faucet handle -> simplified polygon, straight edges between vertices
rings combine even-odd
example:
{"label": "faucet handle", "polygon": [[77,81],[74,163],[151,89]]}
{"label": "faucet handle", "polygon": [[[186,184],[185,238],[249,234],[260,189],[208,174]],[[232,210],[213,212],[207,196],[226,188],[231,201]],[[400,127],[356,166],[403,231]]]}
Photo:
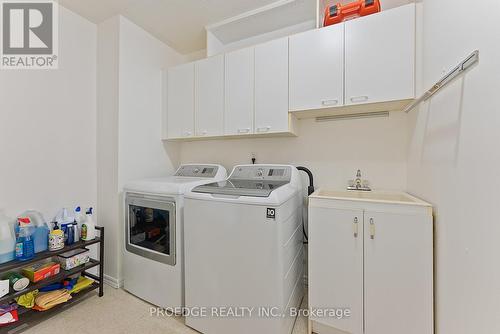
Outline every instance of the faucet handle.
{"label": "faucet handle", "polygon": [[357,178],[361,178],[362,177],[361,172],[360,168],[359,170],[358,168],[356,175]]}

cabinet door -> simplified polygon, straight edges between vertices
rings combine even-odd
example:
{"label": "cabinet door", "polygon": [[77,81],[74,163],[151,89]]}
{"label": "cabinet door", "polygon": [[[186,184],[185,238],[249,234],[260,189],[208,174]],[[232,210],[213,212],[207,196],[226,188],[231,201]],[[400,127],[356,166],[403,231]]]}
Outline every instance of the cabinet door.
{"label": "cabinet door", "polygon": [[195,120],[196,124],[195,129],[196,136],[218,136],[223,135],[224,98],[224,55],[219,55],[213,57],[201,60],[196,63],[196,86],[195,93],[196,97],[195,114]]}
{"label": "cabinet door", "polygon": [[255,51],[255,133],[282,132],[289,131],[288,94],[288,38],[283,38],[256,46]]}
{"label": "cabinet door", "polygon": [[231,52],[226,54],[225,91],[225,103],[224,132],[228,135],[237,135],[253,133],[254,107],[254,85],[255,81],[254,64],[254,48],[247,48]]}
{"label": "cabinet door", "polygon": [[352,312],[350,317],[339,319],[327,316],[321,317],[311,317],[311,320],[354,334],[363,334],[363,328],[363,211],[342,210],[309,206],[309,306],[314,310],[348,308]]}
{"label": "cabinet door", "polygon": [[167,134],[168,138],[177,138],[190,137],[194,135],[194,63],[190,63],[172,68],[168,70],[167,122]]}
{"label": "cabinet door", "polygon": [[302,110],[315,109],[343,105],[344,63],[344,23],[335,25],[294,35],[290,37],[290,52],[289,56],[290,64],[290,111]]}
{"label": "cabinet door", "polygon": [[365,334],[433,334],[433,229],[431,216],[397,214],[393,213],[380,213],[367,211],[364,218],[365,226]]}
{"label": "cabinet door", "polygon": [[415,98],[415,7],[412,3],[401,7],[345,22],[345,101],[346,105],[369,103]]}

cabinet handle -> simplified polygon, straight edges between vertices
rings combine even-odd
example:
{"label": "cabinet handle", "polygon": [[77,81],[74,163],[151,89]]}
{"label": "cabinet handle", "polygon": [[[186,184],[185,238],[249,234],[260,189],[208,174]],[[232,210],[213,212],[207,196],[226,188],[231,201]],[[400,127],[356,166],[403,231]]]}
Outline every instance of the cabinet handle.
{"label": "cabinet handle", "polygon": [[204,130],[200,132],[200,135],[203,136],[207,135],[208,131],[206,130]]}
{"label": "cabinet handle", "polygon": [[374,219],[372,218],[370,218],[369,223],[370,237],[372,240],[375,239],[375,226]]}
{"label": "cabinet handle", "polygon": [[236,130],[238,131],[236,132],[241,133],[248,133],[250,132],[250,128],[241,128]]}
{"label": "cabinet handle", "polygon": [[321,103],[323,106],[333,106],[338,104],[338,99],[332,99],[330,100],[322,100]]}
{"label": "cabinet handle", "polygon": [[266,132],[270,131],[271,127],[272,126],[267,126],[263,127],[259,127],[257,128],[257,132]]}
{"label": "cabinet handle", "polygon": [[184,136],[187,137],[188,137],[192,135],[192,132],[188,131],[186,132],[184,132]]}
{"label": "cabinet handle", "polygon": [[353,230],[354,238],[358,238],[358,230],[359,224],[358,217],[355,217],[353,221]]}
{"label": "cabinet handle", "polygon": [[355,102],[354,103],[367,101],[369,99],[368,96],[355,96],[350,98],[351,102]]}

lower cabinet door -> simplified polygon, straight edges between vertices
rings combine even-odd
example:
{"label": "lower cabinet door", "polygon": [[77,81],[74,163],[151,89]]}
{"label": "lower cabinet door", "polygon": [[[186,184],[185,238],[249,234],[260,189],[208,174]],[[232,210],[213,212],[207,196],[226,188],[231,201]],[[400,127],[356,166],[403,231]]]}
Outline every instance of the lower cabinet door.
{"label": "lower cabinet door", "polygon": [[[312,311],[310,319],[331,327],[353,334],[363,334],[363,212],[354,210],[342,210],[309,206],[309,305]],[[330,314],[322,314],[318,312],[330,312],[334,309],[346,309],[351,314],[347,317],[337,317]]]}
{"label": "lower cabinet door", "polygon": [[365,230],[364,261],[365,288],[364,292],[365,314],[365,334],[433,334],[433,237],[432,216],[428,216],[404,214],[371,212],[366,211],[364,217]]}

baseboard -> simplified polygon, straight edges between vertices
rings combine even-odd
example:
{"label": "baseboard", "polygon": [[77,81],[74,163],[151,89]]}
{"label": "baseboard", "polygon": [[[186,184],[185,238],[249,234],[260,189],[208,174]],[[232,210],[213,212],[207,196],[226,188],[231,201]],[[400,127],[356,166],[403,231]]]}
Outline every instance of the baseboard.
{"label": "baseboard", "polygon": [[118,279],[105,274],[104,275],[104,283],[116,289],[123,287],[123,279]]}

